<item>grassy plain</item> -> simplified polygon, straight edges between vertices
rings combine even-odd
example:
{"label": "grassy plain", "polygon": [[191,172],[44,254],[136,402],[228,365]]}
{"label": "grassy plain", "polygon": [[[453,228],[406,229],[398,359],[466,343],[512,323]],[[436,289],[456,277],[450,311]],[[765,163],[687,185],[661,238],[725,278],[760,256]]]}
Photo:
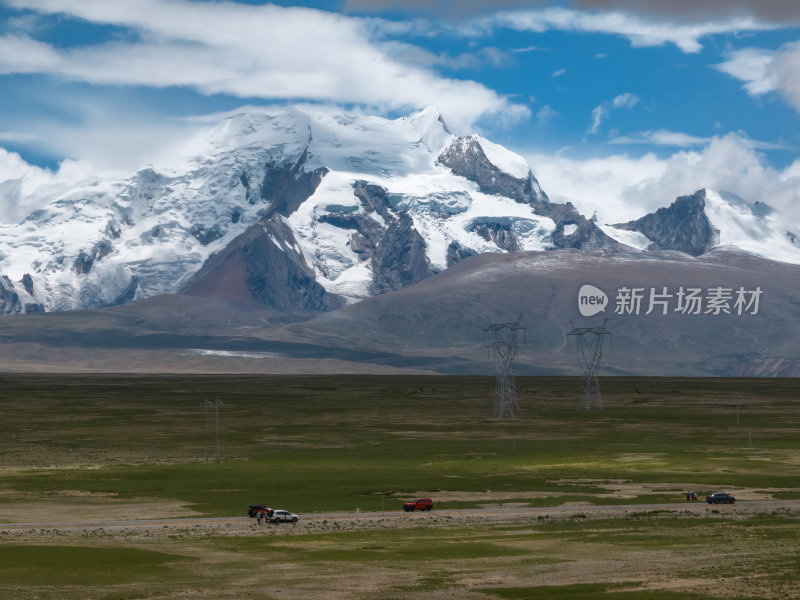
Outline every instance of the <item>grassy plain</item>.
{"label": "grassy plain", "polygon": [[[644,509],[623,519],[594,519],[581,514],[579,505],[683,503],[686,490],[732,492],[741,500],[800,498],[800,380],[603,378],[604,411],[576,411],[578,381],[573,378],[517,378],[521,417],[513,421],[491,420],[492,377],[43,377],[5,376],[0,379],[0,522],[70,521],[93,516],[242,516],[248,504],[261,503],[302,513],[329,511],[398,511],[403,500],[416,495],[432,495],[440,509],[488,506],[576,506],[569,518],[528,517],[515,521],[470,525],[438,519],[414,527],[313,531],[284,536],[253,529],[242,535],[182,532],[168,535],[112,535],[99,531],[15,536],[4,532],[0,547],[0,597],[119,598],[201,597],[208,598],[694,598],[788,598],[799,581],[798,513],[741,514],[733,507],[709,508],[705,514],[658,513]],[[201,408],[202,400],[219,400],[220,462],[216,462],[216,411]]]}

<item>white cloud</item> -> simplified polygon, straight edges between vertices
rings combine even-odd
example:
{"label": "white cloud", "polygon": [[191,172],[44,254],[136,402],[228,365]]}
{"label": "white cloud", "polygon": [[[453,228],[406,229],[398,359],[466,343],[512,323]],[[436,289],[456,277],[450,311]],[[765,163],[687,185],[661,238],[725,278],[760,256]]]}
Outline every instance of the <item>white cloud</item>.
{"label": "white cloud", "polygon": [[[371,105],[380,110],[403,110],[437,105],[456,129],[466,129],[486,115],[528,117],[528,109],[473,81],[446,78],[429,69],[403,59],[393,49],[392,43],[375,38],[383,29],[374,22],[306,8],[286,8],[273,5],[255,6],[229,2],[193,2],[182,0],[8,0],[11,5],[50,14],[58,13],[100,24],[129,28],[138,33],[141,41],[122,40],[67,48],[56,47],[20,33],[0,38],[0,73],[42,73],[93,84],[163,87],[186,86],[207,94],[228,94],[246,98],[305,100]],[[490,62],[503,59],[491,51],[483,58]]]}
{"label": "white cloud", "polygon": [[713,138],[700,150],[680,151],[663,160],[652,153],[639,157],[620,155],[585,160],[542,154],[528,154],[527,159],[543,188],[551,200],[561,202],[571,201],[583,214],[592,215],[596,210],[600,223],[625,222],[672,203],[676,197],[689,194],[703,187],[733,192],[751,202],[762,201],[783,211],[791,222],[800,224],[800,161],[781,171],[769,166],[763,156],[753,148],[753,142],[734,133]]}
{"label": "white cloud", "polygon": [[601,104],[596,107],[592,112],[592,122],[587,132],[588,133],[593,134],[597,133],[602,122],[607,118],[609,114],[609,110],[607,104]]}
{"label": "white cloud", "polygon": [[752,96],[758,96],[772,92],[778,92],[800,113],[800,40],[782,45],[777,51],[755,48],[746,48],[730,52],[726,61],[714,66],[719,70],[744,82],[743,88]]}
{"label": "white cloud", "polygon": [[636,94],[630,93],[624,93],[617,96],[612,100],[611,104],[613,108],[630,108],[634,107],[638,103],[640,99]]}
{"label": "white cloud", "polygon": [[551,76],[552,78],[556,78],[562,76],[565,72],[566,74],[566,68],[562,68],[553,72]]}
{"label": "white cloud", "polygon": [[37,155],[60,160],[65,157],[71,160],[90,163],[97,176],[113,178],[124,177],[150,163],[169,165],[176,157],[178,151],[184,141],[204,126],[190,120],[171,118],[161,113],[158,106],[138,103],[135,95],[119,94],[96,88],[71,87],[56,95],[46,84],[30,87],[29,92],[36,97],[41,112],[30,114],[25,112],[15,117],[14,130],[0,131],[0,144],[12,145],[21,152],[33,151]]}
{"label": "white cloud", "polygon": [[617,96],[610,101],[603,102],[592,111],[592,122],[587,132],[589,134],[594,134],[598,132],[603,121],[609,117],[611,109],[628,108],[634,107],[640,100],[636,94],[630,93],[624,93]]}
{"label": "white cloud", "polygon": [[[694,136],[686,133],[659,129],[660,130],[638,132],[631,134],[612,138],[609,143],[618,145],[627,144],[640,144],[666,146],[681,147],[685,148],[703,146],[711,142],[714,138]],[[762,150],[786,150],[790,148],[783,144],[779,144],[750,139],[742,131],[735,134],[743,148]]]}
{"label": "white cloud", "polygon": [[541,124],[556,118],[560,116],[560,114],[548,105],[544,105],[537,111],[536,115],[537,121]]}
{"label": "white cloud", "polygon": [[18,222],[32,210],[46,204],[48,200],[54,199],[58,192],[91,180],[95,175],[94,171],[87,163],[66,160],[61,163],[59,170],[55,172],[28,164],[20,155],[0,148],[0,223],[11,223]]}
{"label": "white cloud", "polygon": [[44,139],[40,134],[22,131],[0,131],[0,142],[23,143],[40,142]]}
{"label": "white cloud", "polygon": [[545,49],[534,45],[524,47],[520,48],[516,48],[509,50],[513,53],[526,53],[536,51],[545,51]]}
{"label": "white cloud", "polygon": [[681,147],[691,147],[704,145],[710,141],[710,138],[693,136],[685,133],[668,131],[660,128],[660,130],[639,132],[629,135],[616,137],[611,139],[609,143],[616,144],[648,144]]}
{"label": "white cloud", "polygon": [[525,9],[506,11],[475,19],[461,26],[462,31],[475,35],[501,27],[521,31],[542,32],[553,30],[598,33],[627,37],[633,47],[643,47],[673,44],[686,53],[696,53],[702,49],[701,39],[710,35],[775,29],[780,26],[763,23],[749,16],[733,16],[720,19],[708,18],[702,21],[690,22],[654,17],[639,16],[623,11],[588,12],[564,8]]}
{"label": "white cloud", "polygon": [[771,66],[775,55],[773,51],[754,48],[747,48],[730,52],[727,61],[713,66],[720,71],[745,82],[744,88],[752,95],[760,95],[777,89],[778,83],[775,76],[771,71]]}

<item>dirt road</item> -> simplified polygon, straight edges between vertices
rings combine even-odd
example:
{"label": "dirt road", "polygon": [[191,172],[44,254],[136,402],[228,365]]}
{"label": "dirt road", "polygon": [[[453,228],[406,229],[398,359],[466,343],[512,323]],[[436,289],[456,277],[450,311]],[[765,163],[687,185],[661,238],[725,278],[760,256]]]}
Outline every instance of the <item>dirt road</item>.
{"label": "dirt road", "polygon": [[579,518],[594,519],[625,518],[658,513],[691,516],[697,515],[737,517],[765,513],[800,512],[800,500],[759,500],[738,502],[732,505],[709,505],[702,501],[682,503],[601,505],[568,505],[545,507],[500,506],[475,509],[435,510],[431,512],[341,512],[302,514],[297,524],[260,524],[248,517],[201,517],[154,519],[108,520],[85,520],[0,524],[0,539],[68,538],[77,536],[130,537],[206,536],[297,535],[343,530],[354,530],[420,527],[459,527],[487,523],[510,523],[544,519],[560,519]]}

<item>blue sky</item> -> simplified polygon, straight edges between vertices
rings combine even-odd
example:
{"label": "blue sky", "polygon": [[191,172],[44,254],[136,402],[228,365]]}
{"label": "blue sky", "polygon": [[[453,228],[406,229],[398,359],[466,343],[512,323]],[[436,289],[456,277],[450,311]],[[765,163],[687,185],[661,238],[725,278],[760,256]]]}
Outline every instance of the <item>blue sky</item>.
{"label": "blue sky", "polygon": [[751,201],[767,201],[797,215],[800,176],[800,4],[793,0],[677,0],[673,2],[614,0],[463,2],[359,0],[267,4],[257,1],[127,0],[0,0],[0,219],[13,221],[35,206],[37,186],[75,183],[95,174],[124,176],[149,163],[164,160],[188,137],[224,113],[246,105],[319,103],[393,117],[435,104],[456,134],[477,132],[526,156],[547,193],[611,220],[667,204],[676,196],[705,186],[732,191]]}

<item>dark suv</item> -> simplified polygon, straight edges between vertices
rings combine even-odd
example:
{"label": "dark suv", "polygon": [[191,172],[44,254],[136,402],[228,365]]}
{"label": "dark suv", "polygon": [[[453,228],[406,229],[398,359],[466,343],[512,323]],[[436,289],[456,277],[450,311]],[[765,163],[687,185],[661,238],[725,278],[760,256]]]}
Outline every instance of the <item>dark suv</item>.
{"label": "dark suv", "polygon": [[266,506],[262,505],[249,505],[247,513],[249,518],[255,518],[258,513],[262,511],[266,510]]}
{"label": "dark suv", "polygon": [[735,503],[735,498],[727,493],[714,493],[707,495],[706,500],[707,504],[717,504],[724,503],[731,504]]}

